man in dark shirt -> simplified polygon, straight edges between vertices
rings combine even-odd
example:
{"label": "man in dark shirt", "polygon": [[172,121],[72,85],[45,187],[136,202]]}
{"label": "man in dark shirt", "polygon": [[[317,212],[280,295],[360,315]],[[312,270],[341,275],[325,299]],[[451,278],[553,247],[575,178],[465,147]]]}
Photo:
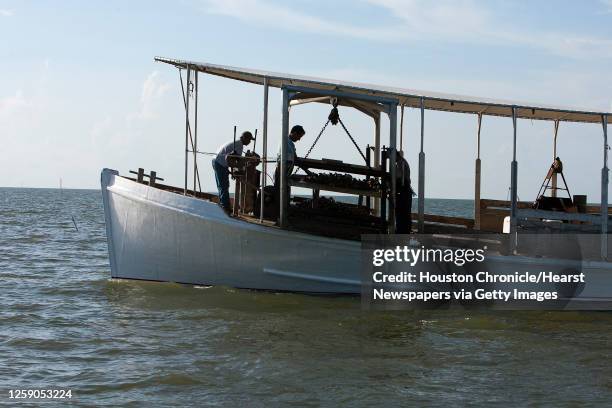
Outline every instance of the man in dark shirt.
{"label": "man in dark shirt", "polygon": [[412,198],[414,193],[411,187],[410,170],[408,163],[403,156],[403,152],[397,152],[396,157],[396,204],[395,208],[396,230],[396,234],[407,234],[411,233],[412,216]]}

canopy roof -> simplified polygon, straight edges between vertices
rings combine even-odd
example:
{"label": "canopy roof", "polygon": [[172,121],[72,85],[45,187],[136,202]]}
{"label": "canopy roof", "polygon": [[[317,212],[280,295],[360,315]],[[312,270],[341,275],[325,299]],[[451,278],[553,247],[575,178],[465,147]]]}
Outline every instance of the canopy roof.
{"label": "canopy roof", "polygon": [[420,98],[424,99],[425,109],[463,113],[480,113],[493,116],[512,117],[512,108],[516,106],[518,118],[542,120],[554,120],[574,122],[601,123],[602,115],[612,115],[612,113],[585,109],[510,101],[433,92],[410,89],[326,79],[265,71],[253,69],[219,65],[202,62],[187,61],[161,57],[155,57],[156,61],[167,63],[185,69],[189,66],[193,70],[209,74],[257,84],[263,84],[264,78],[268,79],[269,86],[280,88],[285,85],[289,85],[322,90],[332,90],[397,99],[399,104],[416,108],[420,107]]}

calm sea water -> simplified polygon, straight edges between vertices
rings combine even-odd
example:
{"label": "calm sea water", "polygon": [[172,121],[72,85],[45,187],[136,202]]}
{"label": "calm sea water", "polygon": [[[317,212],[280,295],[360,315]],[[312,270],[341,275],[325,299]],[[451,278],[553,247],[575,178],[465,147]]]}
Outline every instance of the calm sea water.
{"label": "calm sea water", "polygon": [[[222,288],[201,289],[173,284],[110,281],[101,197],[98,191],[23,189],[0,189],[0,404],[18,405],[8,398],[9,389],[71,389],[75,405],[142,406],[281,406],[291,404],[302,406],[430,406],[485,405],[608,406],[612,405],[612,314],[564,312],[426,312],[362,313],[358,298],[266,293]],[[450,214],[467,215],[471,210],[471,203],[446,200],[428,203]]]}

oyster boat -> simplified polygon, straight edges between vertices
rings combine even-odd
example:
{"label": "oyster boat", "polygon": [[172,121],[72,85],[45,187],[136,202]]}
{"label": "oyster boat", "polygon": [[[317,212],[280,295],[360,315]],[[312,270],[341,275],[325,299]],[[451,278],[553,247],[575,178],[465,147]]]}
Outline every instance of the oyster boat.
{"label": "oyster boat", "polygon": [[[122,175],[111,169],[102,170],[101,183],[112,278],[175,282],[198,285],[224,285],[230,287],[315,293],[361,293],[361,235],[366,234],[395,235],[396,185],[390,181],[396,179],[396,156],[403,137],[403,113],[405,107],[421,109],[420,149],[418,167],[418,204],[412,227],[414,232],[445,235],[478,233],[505,234],[510,250],[492,254],[489,260],[502,270],[511,270],[524,263],[549,268],[567,267],[567,260],[525,254],[520,252],[522,235],[532,232],[593,234],[596,238],[595,257],[579,261],[579,267],[596,277],[583,290],[583,295],[591,299],[612,299],[611,264],[608,259],[608,233],[610,208],[608,204],[607,124],[610,113],[579,109],[437,93],[309,77],[158,57],[156,61],[179,68],[185,113],[185,178],[183,186],[168,186],[153,172]],[[217,195],[201,192],[198,141],[198,75],[213,75],[263,86],[263,119],[261,152],[233,158],[230,163],[236,186],[230,214],[219,207]],[[548,120],[554,123],[555,139],[560,122],[576,122],[603,127],[600,205],[586,205],[577,197],[561,198],[558,177],[563,174],[552,170],[546,180],[552,185],[544,188],[546,207],[518,201],[518,183],[516,146],[517,120]],[[310,174],[322,170],[366,178],[341,185],[332,177],[322,178],[292,175],[288,171],[286,142],[281,146],[279,186],[274,187],[265,185],[271,161],[267,144],[268,112],[268,92],[270,87],[282,89],[282,133],[288,136],[290,108],[309,103],[329,104],[332,109],[354,109],[373,119],[375,129],[371,144],[360,147],[346,131],[364,159],[364,163],[354,164],[331,159],[295,158],[295,166]],[[473,115],[477,121],[477,153],[474,164],[474,218],[449,217],[425,213],[425,187],[424,110],[435,110]],[[513,152],[508,168],[511,178],[510,201],[481,199],[480,131],[482,116],[507,117],[513,128]],[[337,192],[356,196],[354,203],[331,202],[320,196],[320,191]],[[290,194],[291,186],[312,190],[312,199]],[[387,120],[389,133],[381,142],[381,123]]]}

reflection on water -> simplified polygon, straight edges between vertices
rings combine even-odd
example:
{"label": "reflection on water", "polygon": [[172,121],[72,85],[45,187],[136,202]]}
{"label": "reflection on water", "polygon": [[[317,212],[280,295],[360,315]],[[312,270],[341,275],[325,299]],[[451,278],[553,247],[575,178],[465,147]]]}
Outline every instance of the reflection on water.
{"label": "reflection on water", "polygon": [[[611,349],[612,317],[609,313],[551,312],[468,312],[451,311],[389,312],[361,312],[358,297],[324,297],[142,282],[110,280],[100,192],[14,189],[0,189],[0,282],[0,402],[7,402],[8,388],[72,388],[75,401],[85,404],[187,405],[264,406],[293,403],[302,406],[369,406],[383,402],[399,405],[462,405],[468,403],[514,405],[573,405],[589,401],[595,405],[609,405],[612,395]],[[80,230],[73,228],[72,215]]]}

